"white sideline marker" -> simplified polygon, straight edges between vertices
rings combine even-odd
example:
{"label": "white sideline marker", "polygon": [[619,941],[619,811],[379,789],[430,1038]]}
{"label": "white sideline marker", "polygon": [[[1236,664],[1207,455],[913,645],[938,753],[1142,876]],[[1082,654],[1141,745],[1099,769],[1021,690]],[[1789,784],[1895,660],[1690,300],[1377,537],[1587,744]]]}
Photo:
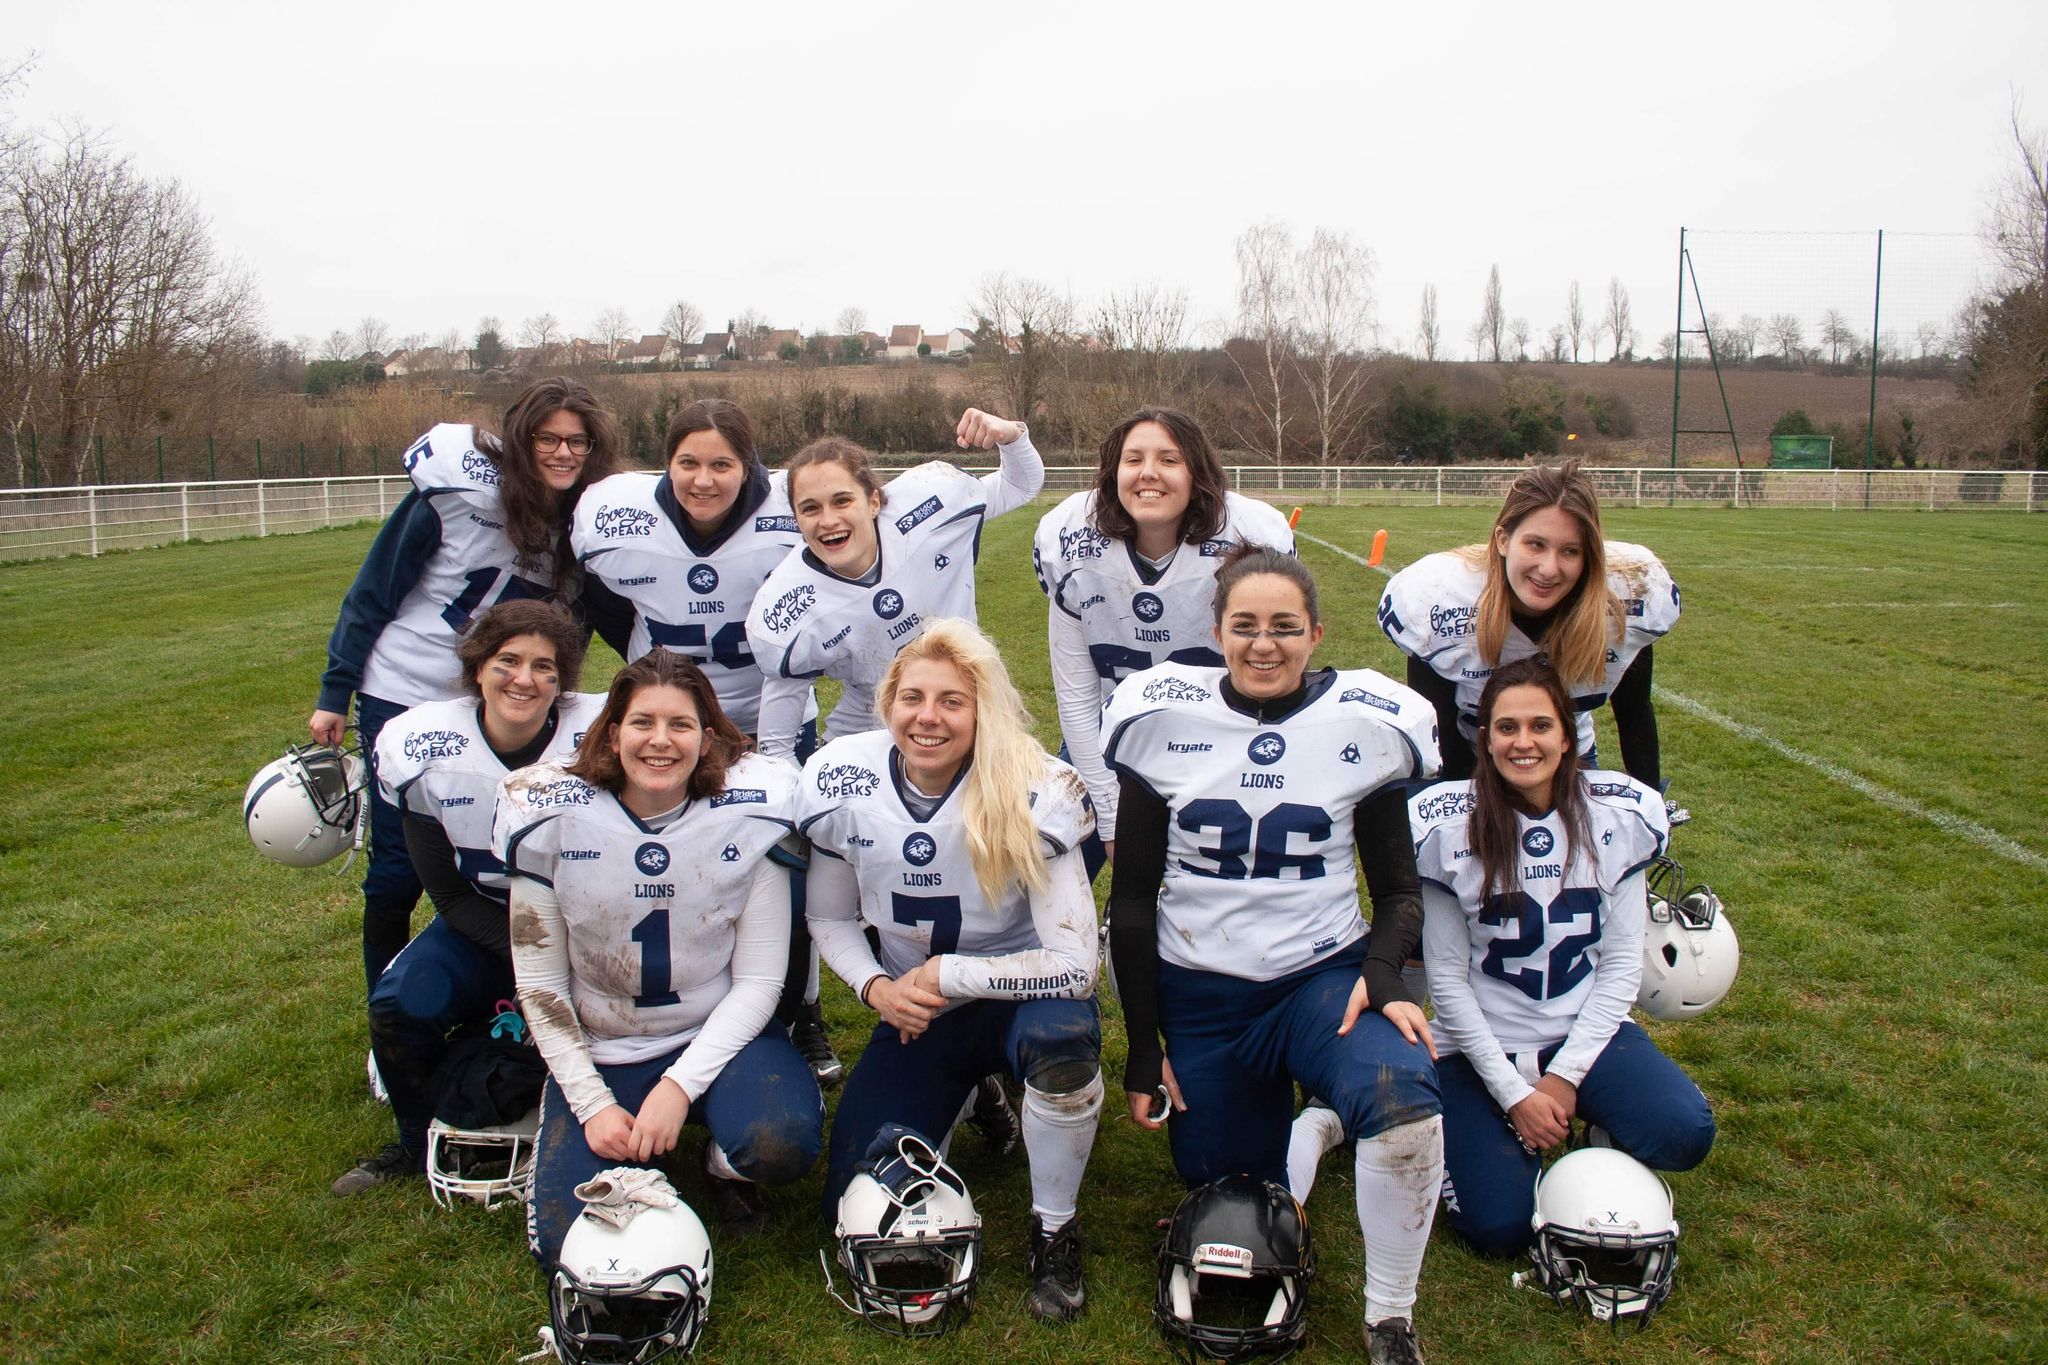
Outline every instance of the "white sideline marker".
{"label": "white sideline marker", "polygon": [[[1659,685],[1653,685],[1653,694],[1659,702],[1666,703],[1812,770],[1892,810],[1926,822],[2035,871],[2048,872],[2048,858],[1994,830],[1963,817],[1932,808],[1912,798],[1883,787],[1842,766],[1784,743],[1761,729],[1725,715],[1703,703]],[[1331,551],[1343,558],[1391,578],[1393,571],[1383,566],[1372,566],[1362,557],[1325,540],[1297,531],[1296,537]]]}

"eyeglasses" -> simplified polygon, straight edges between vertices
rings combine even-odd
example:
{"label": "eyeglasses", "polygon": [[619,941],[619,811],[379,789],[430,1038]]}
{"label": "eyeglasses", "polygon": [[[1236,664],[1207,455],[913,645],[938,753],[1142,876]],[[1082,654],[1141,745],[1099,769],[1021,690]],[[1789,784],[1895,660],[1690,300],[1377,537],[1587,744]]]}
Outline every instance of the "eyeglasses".
{"label": "eyeglasses", "polygon": [[536,452],[542,454],[554,454],[566,443],[571,453],[580,457],[587,455],[593,447],[593,440],[586,435],[561,436],[555,433],[542,431],[534,434],[532,444]]}
{"label": "eyeglasses", "polygon": [[1262,638],[1268,638],[1278,641],[1305,637],[1309,630],[1305,627],[1296,627],[1261,629],[1239,625],[1228,627],[1227,633],[1234,639],[1247,642],[1255,642]]}

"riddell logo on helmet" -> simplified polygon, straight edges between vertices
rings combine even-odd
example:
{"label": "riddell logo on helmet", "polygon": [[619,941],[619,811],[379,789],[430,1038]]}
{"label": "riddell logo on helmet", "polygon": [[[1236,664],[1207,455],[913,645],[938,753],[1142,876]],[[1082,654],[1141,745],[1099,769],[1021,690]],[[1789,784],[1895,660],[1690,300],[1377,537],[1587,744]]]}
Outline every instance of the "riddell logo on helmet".
{"label": "riddell logo on helmet", "polygon": [[1195,1248],[1193,1259],[1197,1265],[1209,1267],[1225,1273],[1235,1273],[1249,1277],[1254,1260],[1252,1251],[1248,1248],[1232,1244],[1214,1243],[1202,1243]]}

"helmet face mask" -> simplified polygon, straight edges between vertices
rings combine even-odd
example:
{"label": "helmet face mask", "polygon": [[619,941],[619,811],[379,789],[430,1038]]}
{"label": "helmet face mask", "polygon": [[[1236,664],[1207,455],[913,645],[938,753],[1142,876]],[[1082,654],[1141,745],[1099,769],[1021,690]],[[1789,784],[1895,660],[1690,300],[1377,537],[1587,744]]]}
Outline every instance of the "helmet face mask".
{"label": "helmet face mask", "polygon": [[1190,1191],[1177,1210],[1161,1249],[1154,1318],[1183,1359],[1245,1360],[1256,1357],[1281,1358],[1295,1350],[1306,1336],[1306,1290],[1314,1275],[1314,1256],[1302,1206],[1281,1186],[1236,1174]]}
{"label": "helmet face mask", "polygon": [[576,1219],[566,1237],[549,1292],[550,1327],[557,1356],[571,1365],[645,1365],[690,1354],[702,1333],[710,1315],[713,1263],[709,1238],[696,1214],[679,1201],[672,1206],[642,1208],[623,1228],[586,1213]]}
{"label": "helmet face mask", "polygon": [[308,867],[320,865],[359,845],[359,825],[365,808],[368,768],[359,750],[294,744],[283,757],[258,770],[244,793],[244,819],[251,839],[264,855],[287,866]]}
{"label": "helmet face mask", "polygon": [[1685,888],[1683,867],[1669,858],[1659,857],[1649,875],[1648,911],[1638,1007],[1655,1020],[1681,1020],[1697,1017],[1716,1006],[1731,989],[1740,966],[1740,943],[1717,895],[1702,883]]}
{"label": "helmet face mask", "polygon": [[1633,1158],[1614,1149],[1584,1148],[1567,1155],[1538,1176],[1533,1224],[1536,1236],[1531,1255],[1536,1267],[1533,1284],[1562,1304],[1579,1307],[1595,1319],[1617,1327],[1629,1321],[1642,1328],[1670,1295],[1677,1262],[1676,1245],[1680,1230],[1665,1181]]}
{"label": "helmet face mask", "polygon": [[539,1118],[537,1109],[516,1123],[480,1129],[459,1129],[437,1118],[430,1123],[426,1161],[430,1190],[436,1203],[451,1210],[461,1202],[474,1202],[488,1209],[526,1202],[530,1195]]}
{"label": "helmet face mask", "polygon": [[971,1314],[977,1288],[981,1246],[981,1221],[963,1181],[921,1135],[899,1125],[886,1125],[868,1151],[869,1169],[857,1172],[838,1202],[837,1259],[851,1281],[852,1302],[838,1301],[882,1332],[905,1337],[941,1336]]}

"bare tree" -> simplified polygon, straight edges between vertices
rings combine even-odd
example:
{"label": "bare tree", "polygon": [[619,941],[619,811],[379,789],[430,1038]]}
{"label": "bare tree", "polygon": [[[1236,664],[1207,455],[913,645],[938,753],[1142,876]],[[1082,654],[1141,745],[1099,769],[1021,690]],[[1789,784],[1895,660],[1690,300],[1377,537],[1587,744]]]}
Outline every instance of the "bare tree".
{"label": "bare tree", "polygon": [[1802,364],[1803,354],[1803,324],[1795,314],[1781,313],[1772,316],[1766,328],[1778,355],[1789,365]]}
{"label": "bare tree", "polygon": [[1754,359],[1765,325],[1762,319],[1755,315],[1744,313],[1730,330],[1728,336],[1728,349],[1736,361],[1745,363]]}
{"label": "bare tree", "polygon": [[1500,277],[1497,264],[1491,267],[1478,323],[1483,343],[1489,350],[1491,360],[1498,362],[1503,358],[1502,350],[1507,324],[1503,309]]}
{"label": "bare tree", "polygon": [[756,309],[748,308],[740,313],[729,325],[736,357],[743,360],[760,359],[765,353],[765,343],[772,329],[765,316]]}
{"label": "bare tree", "polygon": [[1438,313],[1437,291],[1433,284],[1425,284],[1422,295],[1417,343],[1423,359],[1433,362],[1437,360],[1441,344],[1441,332]]}
{"label": "bare tree", "polygon": [[2039,286],[2048,281],[2048,132],[2022,124],[2022,100],[2016,91],[2011,98],[2009,120],[2014,163],[1990,194],[1981,231],[2000,269],[2003,288]]}
{"label": "bare tree", "polygon": [[1066,350],[1071,346],[1075,324],[1073,300],[1039,281],[996,271],[981,278],[967,306],[977,321],[976,352],[991,355],[997,362],[1008,418],[1031,421]]}
{"label": "bare tree", "polygon": [[1937,323],[1930,320],[1925,320],[1916,325],[1914,337],[1918,358],[1924,360],[1936,357],[1941,351],[1944,333],[1942,327]]}
{"label": "bare tree", "polygon": [[1188,302],[1185,292],[1146,282],[1124,290],[1112,290],[1092,314],[1091,326],[1105,353],[1114,380],[1105,415],[1119,415],[1143,404],[1178,401],[1192,373],[1192,355],[1186,346]]}
{"label": "bare tree", "polygon": [[1582,346],[1587,338],[1587,317],[1582,301],[1580,285],[1577,279],[1573,279],[1569,286],[1566,312],[1563,327],[1569,342],[1570,359],[1573,364],[1579,362]]}
{"label": "bare tree", "polygon": [[331,331],[321,345],[319,358],[325,361],[336,362],[352,359],[355,354],[349,333],[337,329]]}
{"label": "bare tree", "polygon": [[2048,468],[2048,132],[2022,123],[2021,100],[2014,94],[2009,116],[2013,162],[1991,195],[1982,231],[2000,269],[1995,285],[1964,307],[1957,321],[1957,352],[1964,362],[1964,436],[1974,449]]}
{"label": "bare tree", "polygon": [[1295,269],[1298,312],[1296,367],[1307,390],[1317,431],[1319,464],[1330,464],[1335,443],[1356,428],[1368,408],[1367,385],[1369,371],[1365,356],[1376,326],[1374,284],[1376,265],[1370,249],[1333,230],[1319,227],[1297,259]]}
{"label": "bare tree", "polygon": [[844,309],[839,313],[835,323],[836,333],[841,336],[856,336],[865,331],[868,325],[868,318],[864,310],[856,306],[851,306]]}
{"label": "bare tree", "polygon": [[1517,317],[1508,324],[1508,337],[1515,350],[1517,362],[1526,362],[1528,358],[1528,347],[1533,335],[1531,325],[1527,318]]}
{"label": "bare tree", "polygon": [[374,316],[366,316],[359,321],[351,334],[351,343],[354,347],[357,355],[375,354],[381,358],[392,345],[389,325]]}
{"label": "bare tree", "polygon": [[550,313],[545,312],[527,319],[521,324],[520,339],[522,345],[532,350],[534,364],[538,369],[551,369],[559,360],[563,342],[559,321]]}
{"label": "bare tree", "polygon": [[1618,360],[1632,356],[1637,334],[1633,326],[1629,294],[1617,276],[1612,276],[1608,292],[1604,329],[1613,344],[1612,360]]}
{"label": "bare tree", "polygon": [[605,362],[616,363],[626,344],[635,338],[635,327],[630,313],[622,307],[614,306],[604,310],[591,322],[594,338],[602,348]]}
{"label": "bare tree", "polygon": [[1843,349],[1855,347],[1856,335],[1849,325],[1846,316],[1838,309],[1830,308],[1825,310],[1822,318],[1820,342],[1829,349],[1830,366],[1839,365]]}
{"label": "bare tree", "polygon": [[691,345],[702,335],[704,321],[702,313],[694,304],[678,299],[669,305],[662,318],[661,325],[662,334],[679,350]]}
{"label": "bare tree", "polygon": [[1245,357],[1231,353],[1248,386],[1276,465],[1283,461],[1285,429],[1289,419],[1286,400],[1286,381],[1295,351],[1296,339],[1294,262],[1289,228],[1274,220],[1248,228],[1236,243],[1239,276],[1238,317],[1240,335],[1250,342],[1249,369]]}

